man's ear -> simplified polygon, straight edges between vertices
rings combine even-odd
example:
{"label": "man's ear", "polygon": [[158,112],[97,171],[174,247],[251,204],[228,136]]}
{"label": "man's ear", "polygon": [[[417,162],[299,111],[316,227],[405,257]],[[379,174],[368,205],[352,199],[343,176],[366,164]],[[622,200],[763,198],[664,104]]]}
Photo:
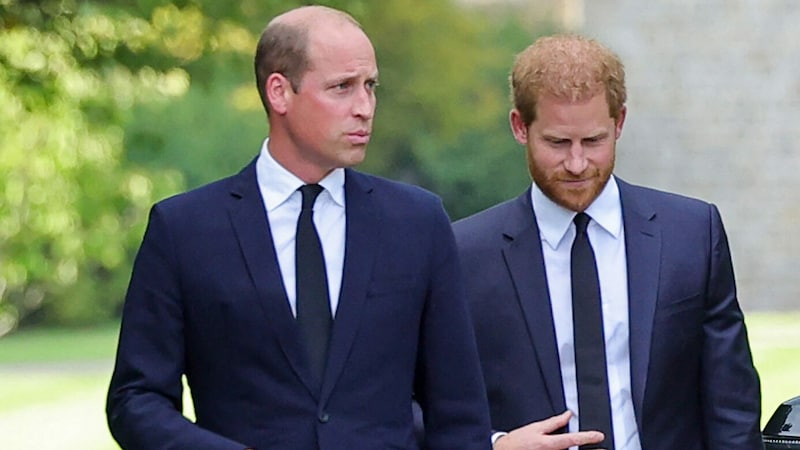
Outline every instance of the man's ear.
{"label": "man's ear", "polygon": [[627,106],[623,105],[620,110],[619,117],[615,123],[615,138],[618,139],[621,137],[622,131],[626,116],[627,112]]}
{"label": "man's ear", "polygon": [[528,141],[528,126],[526,126],[518,110],[515,108],[510,111],[509,116],[509,120],[511,129],[515,139],[517,142],[523,145],[526,145]]}
{"label": "man's ear", "polygon": [[269,103],[272,112],[281,115],[285,114],[287,110],[293,90],[289,81],[286,77],[278,73],[271,73],[265,82],[265,89],[266,97]]}

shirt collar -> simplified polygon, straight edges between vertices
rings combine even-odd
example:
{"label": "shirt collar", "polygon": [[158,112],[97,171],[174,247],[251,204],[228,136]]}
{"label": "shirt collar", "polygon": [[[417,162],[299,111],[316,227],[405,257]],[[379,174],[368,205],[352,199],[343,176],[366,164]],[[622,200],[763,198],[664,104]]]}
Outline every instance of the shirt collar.
{"label": "shirt collar", "polygon": [[[280,206],[289,199],[292,194],[305,184],[302,180],[281,165],[271,156],[268,145],[270,139],[266,138],[262,145],[259,157],[256,163],[257,180],[267,211],[271,211]],[[344,185],[345,177],[345,172],[343,168],[336,168],[318,183],[327,191],[334,202],[343,207],[345,203]]]}
{"label": "shirt collar", "polygon": [[[547,197],[534,182],[530,193],[540,233],[543,239],[551,248],[556,249],[565,237],[576,213],[557,204]],[[589,206],[585,211],[598,225],[615,239],[619,238],[622,231],[622,210],[618,186],[612,174],[601,193]]]}

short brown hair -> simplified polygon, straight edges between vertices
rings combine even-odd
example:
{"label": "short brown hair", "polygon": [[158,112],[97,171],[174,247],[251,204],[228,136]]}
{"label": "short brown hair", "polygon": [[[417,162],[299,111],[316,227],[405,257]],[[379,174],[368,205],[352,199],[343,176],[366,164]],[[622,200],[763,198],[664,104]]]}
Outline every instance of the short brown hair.
{"label": "short brown hair", "polygon": [[618,120],[626,100],[626,95],[624,67],[618,56],[597,41],[573,34],[564,34],[540,38],[516,56],[510,79],[512,101],[527,127],[535,120],[537,100],[543,93],[572,101],[585,100],[605,90],[610,117]]}
{"label": "short brown hair", "polygon": [[349,23],[361,28],[360,24],[351,16],[345,12],[322,6],[317,5],[297,8],[272,19],[262,33],[257,46],[254,62],[257,87],[263,105],[269,115],[269,107],[265,89],[265,84],[268,77],[273,73],[280,73],[288,79],[294,92],[299,92],[302,78],[311,65],[308,53],[309,31],[313,26],[316,20],[323,18],[338,20]]}

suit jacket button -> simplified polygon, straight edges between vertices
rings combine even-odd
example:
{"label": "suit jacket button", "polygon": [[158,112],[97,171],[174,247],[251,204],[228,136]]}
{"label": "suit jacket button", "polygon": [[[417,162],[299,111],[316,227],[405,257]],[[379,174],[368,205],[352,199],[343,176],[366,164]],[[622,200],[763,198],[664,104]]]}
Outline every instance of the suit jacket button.
{"label": "suit jacket button", "polygon": [[323,424],[328,422],[330,418],[329,414],[325,412],[323,412],[318,416],[318,420]]}

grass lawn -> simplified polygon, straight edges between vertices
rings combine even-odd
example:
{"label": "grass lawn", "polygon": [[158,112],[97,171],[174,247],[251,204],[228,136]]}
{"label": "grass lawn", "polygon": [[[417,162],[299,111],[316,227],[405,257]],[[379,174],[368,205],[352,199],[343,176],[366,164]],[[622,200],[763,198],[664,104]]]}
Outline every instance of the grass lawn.
{"label": "grass lawn", "polygon": [[110,374],[116,344],[117,324],[94,328],[62,330],[56,329],[22,331],[0,339],[0,448],[17,449],[109,450],[117,448],[106,428],[104,414],[104,397]]}
{"label": "grass lawn", "polygon": [[113,359],[116,348],[116,342],[118,330],[118,324],[109,324],[101,326],[75,329],[43,329],[23,330],[6,337],[0,338],[0,365],[4,365],[20,363],[64,362],[106,360]]}
{"label": "grass lawn", "polygon": [[84,329],[47,329],[24,331],[0,339],[0,414],[29,405],[57,402],[66,397],[71,397],[77,392],[83,392],[107,383],[115,350],[118,328],[115,324],[100,327]]}
{"label": "grass lawn", "polygon": [[779,404],[789,399],[800,395],[800,311],[790,313],[753,313],[746,316],[746,321],[755,365],[761,378],[762,398],[762,427],[773,413]]}
{"label": "grass lawn", "polygon": [[[37,330],[23,331],[0,339],[0,448],[31,448],[61,450],[108,450],[117,449],[106,428],[104,413],[105,392],[109,379],[116,344],[117,324],[102,327],[76,330]],[[800,394],[800,311],[789,313],[749,313],[746,318],[755,364],[761,377],[763,414],[762,426],[781,402]],[[188,407],[187,415],[191,416],[191,406],[187,400]]]}

